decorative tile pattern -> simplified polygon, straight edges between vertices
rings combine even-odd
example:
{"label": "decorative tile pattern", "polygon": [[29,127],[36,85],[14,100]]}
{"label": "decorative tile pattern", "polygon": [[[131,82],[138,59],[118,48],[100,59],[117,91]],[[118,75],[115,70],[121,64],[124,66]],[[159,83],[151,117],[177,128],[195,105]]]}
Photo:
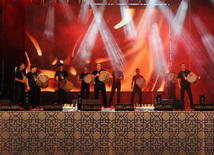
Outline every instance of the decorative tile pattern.
{"label": "decorative tile pattern", "polygon": [[161,112],[77,112],[32,112],[27,111],[7,112],[0,111],[0,140],[1,144],[0,149],[0,154],[53,154],[88,154],[86,155],[99,154],[105,155],[112,154],[118,155],[131,154],[187,154],[191,155],[200,154],[214,154],[214,112],[179,111]]}

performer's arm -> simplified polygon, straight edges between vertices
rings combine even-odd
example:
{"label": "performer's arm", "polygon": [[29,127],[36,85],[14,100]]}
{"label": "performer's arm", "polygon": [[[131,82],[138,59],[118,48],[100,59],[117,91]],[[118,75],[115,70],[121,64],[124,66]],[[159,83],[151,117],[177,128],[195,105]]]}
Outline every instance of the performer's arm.
{"label": "performer's arm", "polygon": [[57,71],[54,77],[54,80],[58,83],[60,84],[58,72],[57,74]]}
{"label": "performer's arm", "polygon": [[18,77],[15,77],[15,81],[16,81],[20,82],[25,83],[25,81],[17,78]]}
{"label": "performer's arm", "polygon": [[181,89],[180,80],[180,78],[177,78],[177,81],[179,89]]}
{"label": "performer's arm", "polygon": [[27,77],[26,82],[28,92],[30,89],[29,83],[29,79]]}
{"label": "performer's arm", "polygon": [[57,79],[58,75],[58,72],[56,72],[54,76],[54,80],[58,82],[58,77]]}
{"label": "performer's arm", "polygon": [[68,75],[67,70],[65,74],[65,79],[69,80],[71,83],[71,79]]}
{"label": "performer's arm", "polygon": [[94,72],[92,74],[92,78],[94,78],[94,80],[97,76],[101,75],[97,72],[96,76]]}
{"label": "performer's arm", "polygon": [[193,75],[193,72],[188,73],[191,75]]}
{"label": "performer's arm", "polygon": [[93,70],[92,74],[92,78],[95,78],[95,72]]}
{"label": "performer's arm", "polygon": [[134,80],[132,78],[131,89],[133,89]]}
{"label": "performer's arm", "polygon": [[82,74],[80,74],[79,79],[79,81],[83,81],[84,80]]}
{"label": "performer's arm", "polygon": [[83,81],[85,79],[81,79],[79,76],[79,81]]}
{"label": "performer's arm", "polygon": [[120,78],[120,80],[124,80],[124,77],[123,72],[121,73],[122,75]]}

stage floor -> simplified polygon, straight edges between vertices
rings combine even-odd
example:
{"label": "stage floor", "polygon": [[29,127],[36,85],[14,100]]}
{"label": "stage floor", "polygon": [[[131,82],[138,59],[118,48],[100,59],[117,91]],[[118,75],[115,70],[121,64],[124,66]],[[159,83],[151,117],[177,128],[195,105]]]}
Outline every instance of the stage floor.
{"label": "stage floor", "polygon": [[189,154],[193,155],[200,154],[214,154],[214,112],[212,111],[203,112],[197,111],[189,111],[152,111],[117,112],[87,112],[37,111],[16,111],[10,112],[4,111],[0,111],[0,139],[1,143],[0,154],[61,154],[59,155],[68,154],[97,154],[95,155],[102,154],[122,154],[120,155],[129,154],[131,155],[136,154],[156,154]]}

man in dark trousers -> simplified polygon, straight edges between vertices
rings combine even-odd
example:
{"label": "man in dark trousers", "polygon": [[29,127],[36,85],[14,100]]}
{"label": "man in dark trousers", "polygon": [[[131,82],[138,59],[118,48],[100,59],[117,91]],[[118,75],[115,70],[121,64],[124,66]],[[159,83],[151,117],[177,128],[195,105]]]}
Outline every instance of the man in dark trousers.
{"label": "man in dark trousers", "polygon": [[[66,102],[66,92],[62,89],[60,87],[61,82],[67,78],[68,78],[68,74],[67,71],[64,70],[64,66],[63,64],[59,64],[59,69],[60,70],[56,71],[55,75],[54,80],[58,82],[58,102],[56,103],[61,104],[61,103],[65,104]],[[62,103],[61,101],[62,98]]]}
{"label": "man in dark trousers", "polygon": [[187,80],[187,77],[190,73],[190,75],[194,74],[188,70],[187,71],[184,63],[183,63],[179,66],[181,67],[181,71],[178,73],[177,80],[181,95],[181,99],[184,104],[184,96],[185,90],[187,91],[189,98],[191,106],[191,110],[193,107],[193,99],[191,89],[190,84]]}
{"label": "man in dark trousers", "polygon": [[86,65],[84,68],[84,72],[81,73],[79,77],[79,80],[82,81],[81,84],[81,97],[83,100],[84,96],[84,91],[86,91],[86,95],[85,98],[88,99],[89,97],[89,91],[90,85],[84,81],[84,78],[89,74],[88,69],[88,68]]}
{"label": "man in dark trousers", "polygon": [[120,66],[121,65],[117,64],[115,70],[113,70],[112,75],[113,77],[112,86],[109,102],[109,107],[111,107],[111,103],[113,99],[113,95],[114,95],[116,88],[117,90],[117,104],[121,103],[120,102],[120,96],[121,84],[121,80],[125,79],[124,78],[123,72],[120,70]]}
{"label": "man in dark trousers", "polygon": [[137,91],[138,93],[139,99],[139,103],[141,106],[142,102],[142,89],[136,84],[136,80],[139,78],[143,78],[145,80],[143,76],[141,75],[140,74],[140,70],[138,67],[136,70],[136,74],[137,75],[133,76],[131,85],[131,89],[133,89],[131,99],[131,103],[132,105],[134,101],[134,97],[136,93]]}
{"label": "man in dark trousers", "polygon": [[[176,73],[172,71],[172,67],[170,67],[172,66],[168,67],[168,72],[165,76],[166,88],[169,100],[170,99],[174,99],[175,101],[176,97],[175,92],[175,87],[176,89],[175,85],[177,81],[176,82],[177,77],[176,79]],[[171,77],[175,76],[173,79],[169,80],[169,76],[173,76]]]}
{"label": "man in dark trousers", "polygon": [[101,64],[98,63],[96,66],[97,70],[93,71],[92,74],[92,78],[96,79],[95,80],[94,92],[95,94],[95,99],[98,99],[99,95],[99,91],[100,89],[102,94],[103,100],[103,104],[106,109],[107,105],[106,90],[105,83],[101,82],[98,77],[99,77],[99,76],[102,71],[106,71],[103,69],[101,69]]}
{"label": "man in dark trousers", "polygon": [[36,71],[37,71],[37,67],[35,65],[31,65],[30,68],[30,72],[28,72],[27,77],[27,89],[29,92],[30,102],[33,110],[37,110],[37,108],[40,104],[40,102],[41,90],[39,86],[37,86],[36,82],[38,75]]}
{"label": "man in dark trousers", "polygon": [[19,65],[19,69],[16,71],[15,76],[15,82],[16,94],[15,103],[21,103],[21,106],[24,107],[24,103],[25,89],[26,76],[25,69],[25,65],[26,64],[22,63]]}

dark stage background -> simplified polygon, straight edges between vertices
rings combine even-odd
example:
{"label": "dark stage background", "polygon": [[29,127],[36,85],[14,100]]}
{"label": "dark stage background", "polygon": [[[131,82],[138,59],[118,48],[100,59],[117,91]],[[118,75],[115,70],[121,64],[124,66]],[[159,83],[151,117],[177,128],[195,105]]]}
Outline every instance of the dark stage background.
{"label": "dark stage background", "polygon": [[[200,93],[206,95],[206,103],[214,103],[214,73],[213,69],[214,61],[214,47],[213,43],[214,29],[213,6],[210,0],[202,1],[166,1],[167,5],[143,6],[126,6],[122,7],[117,5],[101,7],[101,6],[89,7],[86,15],[81,10],[82,5],[73,5],[65,3],[47,4],[40,5],[30,4],[27,0],[15,1],[5,1],[1,0],[1,85],[1,96],[4,98],[12,98],[13,94],[13,89],[14,69],[20,61],[25,61],[28,66],[27,71],[30,64],[36,64],[39,68],[39,72],[48,75],[52,79],[55,72],[58,68],[59,61],[63,62],[74,84],[74,91],[79,91],[80,85],[77,79],[84,65],[88,65],[90,71],[94,71],[96,62],[102,63],[103,68],[111,72],[114,64],[119,62],[122,65],[125,78],[122,84],[122,91],[131,91],[130,86],[132,76],[135,74],[135,68],[140,68],[142,74],[147,81],[147,85],[143,91],[153,92],[164,91],[164,77],[167,70],[167,66],[172,65],[175,72],[179,72],[180,63],[185,63],[188,69],[197,74],[199,78],[196,85],[192,85],[192,89],[194,98],[194,104],[198,103]],[[54,91],[58,85],[51,79],[49,87],[42,91]],[[176,91],[177,98],[181,97],[177,86]],[[110,91],[109,83],[106,90]],[[87,7],[82,9],[87,10]],[[94,20],[95,15],[97,20]]]}

